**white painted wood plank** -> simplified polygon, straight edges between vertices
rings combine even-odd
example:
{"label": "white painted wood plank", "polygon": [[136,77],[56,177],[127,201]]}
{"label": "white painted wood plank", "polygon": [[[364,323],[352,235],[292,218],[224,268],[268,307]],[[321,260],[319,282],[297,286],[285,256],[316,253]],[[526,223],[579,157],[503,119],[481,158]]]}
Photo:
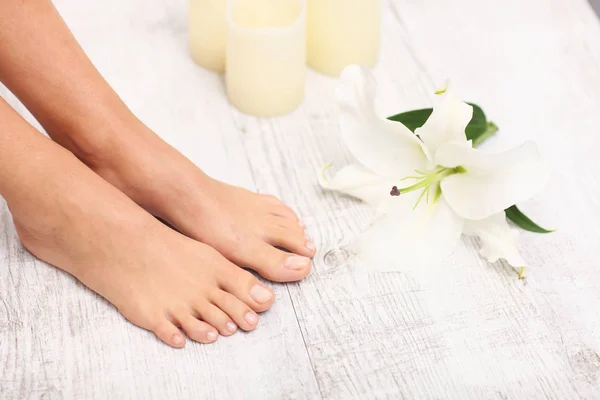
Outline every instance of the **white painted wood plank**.
{"label": "white painted wood plank", "polygon": [[[93,399],[168,399],[314,399],[320,397],[288,291],[284,285],[275,285],[277,300],[273,308],[262,316],[259,328],[251,334],[240,333],[207,346],[189,342],[184,350],[174,350],[162,344],[151,334],[129,324],[114,308],[69,276],[35,259],[19,243],[6,205],[0,198],[0,399],[70,398]],[[97,2],[63,0],[55,2],[68,23],[105,76],[137,114],[172,144],[209,173],[220,179],[253,189],[253,182],[223,89],[221,76],[196,67],[187,56],[185,4],[156,1],[123,2],[116,0]],[[9,95],[11,104],[24,114],[28,113]],[[0,89],[0,95],[7,95],[6,89]]]}
{"label": "white painted wood plank", "polygon": [[[382,108],[387,114],[429,104],[433,85],[448,75],[467,99],[480,103],[503,130],[494,144],[502,146],[533,137],[559,167],[545,197],[525,205],[539,218],[561,228],[551,236],[523,235],[522,249],[533,266],[525,286],[502,263],[490,266],[481,261],[471,240],[440,268],[408,275],[371,275],[350,265],[335,266],[323,264],[322,254],[357,235],[370,218],[370,211],[352,200],[321,192],[315,185],[314,169],[329,161],[347,162],[351,159],[339,141],[333,93],[336,80],[311,74],[305,105],[289,117],[262,121],[235,113],[237,133],[233,129],[218,78],[171,60],[184,58],[183,30],[176,5],[119,3],[115,1],[84,5],[64,0],[58,4],[102,70],[139,115],[197,163],[223,179],[251,186],[250,176],[237,175],[246,151],[258,190],[278,193],[300,211],[321,249],[312,275],[305,282],[289,286],[323,398],[528,398],[598,398],[599,285],[598,270],[598,198],[597,157],[598,106],[599,26],[584,1],[477,2],[473,1],[388,1],[383,58],[375,73],[382,84]],[[1,313],[0,386],[3,396],[48,397],[177,397],[315,398],[319,395],[294,331],[285,290],[262,330],[213,347],[196,346],[193,352],[171,352],[122,320],[114,310],[68,278],[21,252],[5,210],[2,221],[6,227],[0,259],[10,266],[0,270]],[[194,91],[203,108],[176,103],[159,110],[149,99],[162,96],[191,99]],[[189,133],[190,119],[208,124],[210,129]],[[146,17],[166,32],[148,35]],[[198,94],[186,74],[195,73],[192,80],[213,93]],[[259,365],[250,363],[257,347],[261,353]],[[114,43],[113,48],[104,47],[103,40]],[[228,366],[231,378],[221,376]]]}
{"label": "white painted wood plank", "polygon": [[[112,306],[67,275],[35,259],[20,246],[5,204],[0,205],[3,234],[0,238],[0,333],[0,399],[121,398],[157,399],[284,398],[317,398],[314,382],[289,299],[284,288],[277,288],[278,300],[273,311],[265,314],[260,329],[252,334],[238,334],[209,346],[189,342],[184,351],[173,350],[157,341],[152,334],[132,326]],[[277,385],[268,384],[276,379]]]}
{"label": "white painted wood plank", "polygon": [[600,186],[597,178],[600,116],[599,72],[600,62],[600,26],[585,1],[425,1],[389,0],[386,8],[383,58],[375,73],[380,82],[383,115],[431,104],[434,85],[449,76],[466,99],[480,103],[501,128],[500,136],[485,147],[503,148],[529,138],[537,140],[544,153],[554,162],[557,171],[545,194],[523,206],[539,220],[560,228],[557,233],[545,236],[523,234],[521,248],[532,267],[525,285],[515,275],[504,263],[489,265],[478,256],[475,240],[467,240],[441,267],[410,274],[369,274],[351,265],[325,265],[322,255],[357,235],[372,215],[366,207],[350,199],[324,192],[317,187],[314,170],[331,161],[341,164],[352,161],[339,139],[333,95],[336,80],[311,74],[305,105],[288,118],[260,120],[237,114],[237,123],[246,134],[244,140],[258,189],[275,192],[297,208],[320,247],[313,274],[302,283],[289,286],[323,398],[483,399],[592,398],[600,397],[600,298],[598,202]]}

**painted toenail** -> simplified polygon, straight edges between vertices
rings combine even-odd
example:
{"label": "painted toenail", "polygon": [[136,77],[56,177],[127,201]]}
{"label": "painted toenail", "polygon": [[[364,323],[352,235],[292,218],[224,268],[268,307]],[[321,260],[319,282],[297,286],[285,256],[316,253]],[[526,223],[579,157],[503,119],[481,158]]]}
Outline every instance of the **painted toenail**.
{"label": "painted toenail", "polygon": [[272,292],[268,289],[260,284],[256,284],[252,289],[250,295],[255,301],[262,304],[268,302],[273,296]]}
{"label": "painted toenail", "polygon": [[181,335],[175,334],[172,337],[172,343],[177,346],[182,344],[183,343],[183,339]]}
{"label": "painted toenail", "polygon": [[215,341],[217,339],[218,335],[214,332],[213,333],[212,331],[207,333],[207,339],[210,341]]}
{"label": "painted toenail", "polygon": [[292,256],[288,257],[284,265],[285,267],[289,269],[298,270],[303,269],[309,266],[310,262],[310,259],[305,257],[299,256]]}
{"label": "painted toenail", "polygon": [[254,313],[253,312],[249,312],[245,315],[245,319],[249,324],[253,325],[256,324],[258,320],[258,316]]}
{"label": "painted toenail", "polygon": [[307,249],[312,252],[316,251],[316,246],[309,240],[308,239],[305,246],[306,248]]}
{"label": "painted toenail", "polygon": [[226,325],[228,331],[232,333],[236,331],[237,327],[233,322],[228,322]]}

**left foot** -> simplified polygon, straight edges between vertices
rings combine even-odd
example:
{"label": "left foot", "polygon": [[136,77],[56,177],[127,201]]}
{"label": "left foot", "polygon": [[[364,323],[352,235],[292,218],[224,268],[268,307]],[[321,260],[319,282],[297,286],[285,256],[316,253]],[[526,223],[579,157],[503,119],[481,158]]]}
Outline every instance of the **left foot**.
{"label": "left foot", "polygon": [[101,176],[121,190],[150,213],[164,220],[186,235],[211,246],[231,261],[241,266],[253,269],[266,279],[281,282],[297,281],[305,277],[311,269],[310,258],[317,252],[314,244],[305,237],[304,227],[292,210],[274,196],[258,194],[214,180],[205,174],[179,152],[170,146],[137,120],[122,132],[111,134],[111,138],[118,139],[117,150],[95,149],[84,154],[77,152],[79,157]]}

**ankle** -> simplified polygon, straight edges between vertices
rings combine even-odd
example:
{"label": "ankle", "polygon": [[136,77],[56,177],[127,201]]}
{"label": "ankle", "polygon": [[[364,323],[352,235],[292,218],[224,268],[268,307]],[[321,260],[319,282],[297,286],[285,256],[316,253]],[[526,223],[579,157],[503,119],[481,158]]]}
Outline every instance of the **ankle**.
{"label": "ankle", "polygon": [[53,140],[70,151],[78,158],[91,168],[108,164],[110,160],[121,147],[123,141],[142,124],[124,105],[120,106],[104,105],[89,113],[82,113],[81,117],[68,120],[43,121],[44,128]]}

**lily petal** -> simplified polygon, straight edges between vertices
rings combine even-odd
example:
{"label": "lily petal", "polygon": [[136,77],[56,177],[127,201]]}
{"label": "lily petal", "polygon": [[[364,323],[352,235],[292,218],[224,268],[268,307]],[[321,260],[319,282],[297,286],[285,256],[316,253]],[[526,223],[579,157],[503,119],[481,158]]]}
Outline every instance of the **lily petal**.
{"label": "lily petal", "polygon": [[421,139],[431,154],[435,154],[438,148],[445,143],[452,142],[467,142],[465,130],[472,118],[473,114],[473,110],[472,106],[460,100],[450,88],[446,89],[440,102],[434,109],[432,113],[426,122],[422,127],[415,130],[415,132]]}
{"label": "lily petal", "polygon": [[550,165],[542,160],[536,145],[532,142],[527,142],[514,149],[502,153],[490,154],[468,147],[461,143],[449,143],[442,146],[435,155],[436,164],[450,168],[461,166],[465,168],[467,172],[449,176],[441,182],[443,196],[454,211],[464,218],[475,220],[481,220],[500,212],[513,205],[528,199],[541,191],[549,179],[551,170]]}
{"label": "lily petal", "polygon": [[340,109],[340,125],[342,136],[346,144],[355,157],[365,166],[379,175],[390,177],[402,177],[412,174],[415,169],[424,169],[429,161],[421,141],[407,128],[403,124],[378,117],[375,111],[376,82],[371,73],[365,68],[354,65],[343,70],[341,77],[341,85],[336,94]]}
{"label": "lily petal", "polygon": [[394,198],[397,202],[393,210],[378,219],[354,244],[353,248],[358,262],[367,268],[382,272],[401,271],[408,271],[436,265],[450,255],[460,240],[464,220],[454,213],[447,205],[443,199],[438,200],[434,205],[423,204],[413,211],[413,206],[416,200],[415,196],[407,195]]}
{"label": "lily petal", "polygon": [[362,200],[372,206],[376,207],[380,205],[384,199],[390,196],[389,192],[394,184],[395,180],[377,175],[361,165],[353,164],[345,167],[338,171],[333,178],[329,179],[324,175],[330,165],[326,166],[318,175],[320,184],[323,188],[344,193]]}
{"label": "lily petal", "polygon": [[511,229],[507,222],[506,217],[504,212],[500,212],[480,221],[465,220],[464,235],[479,236],[481,243],[480,253],[490,262],[495,262],[499,259],[505,259],[512,267],[525,267],[526,263],[517,249],[516,242],[517,233]]}

